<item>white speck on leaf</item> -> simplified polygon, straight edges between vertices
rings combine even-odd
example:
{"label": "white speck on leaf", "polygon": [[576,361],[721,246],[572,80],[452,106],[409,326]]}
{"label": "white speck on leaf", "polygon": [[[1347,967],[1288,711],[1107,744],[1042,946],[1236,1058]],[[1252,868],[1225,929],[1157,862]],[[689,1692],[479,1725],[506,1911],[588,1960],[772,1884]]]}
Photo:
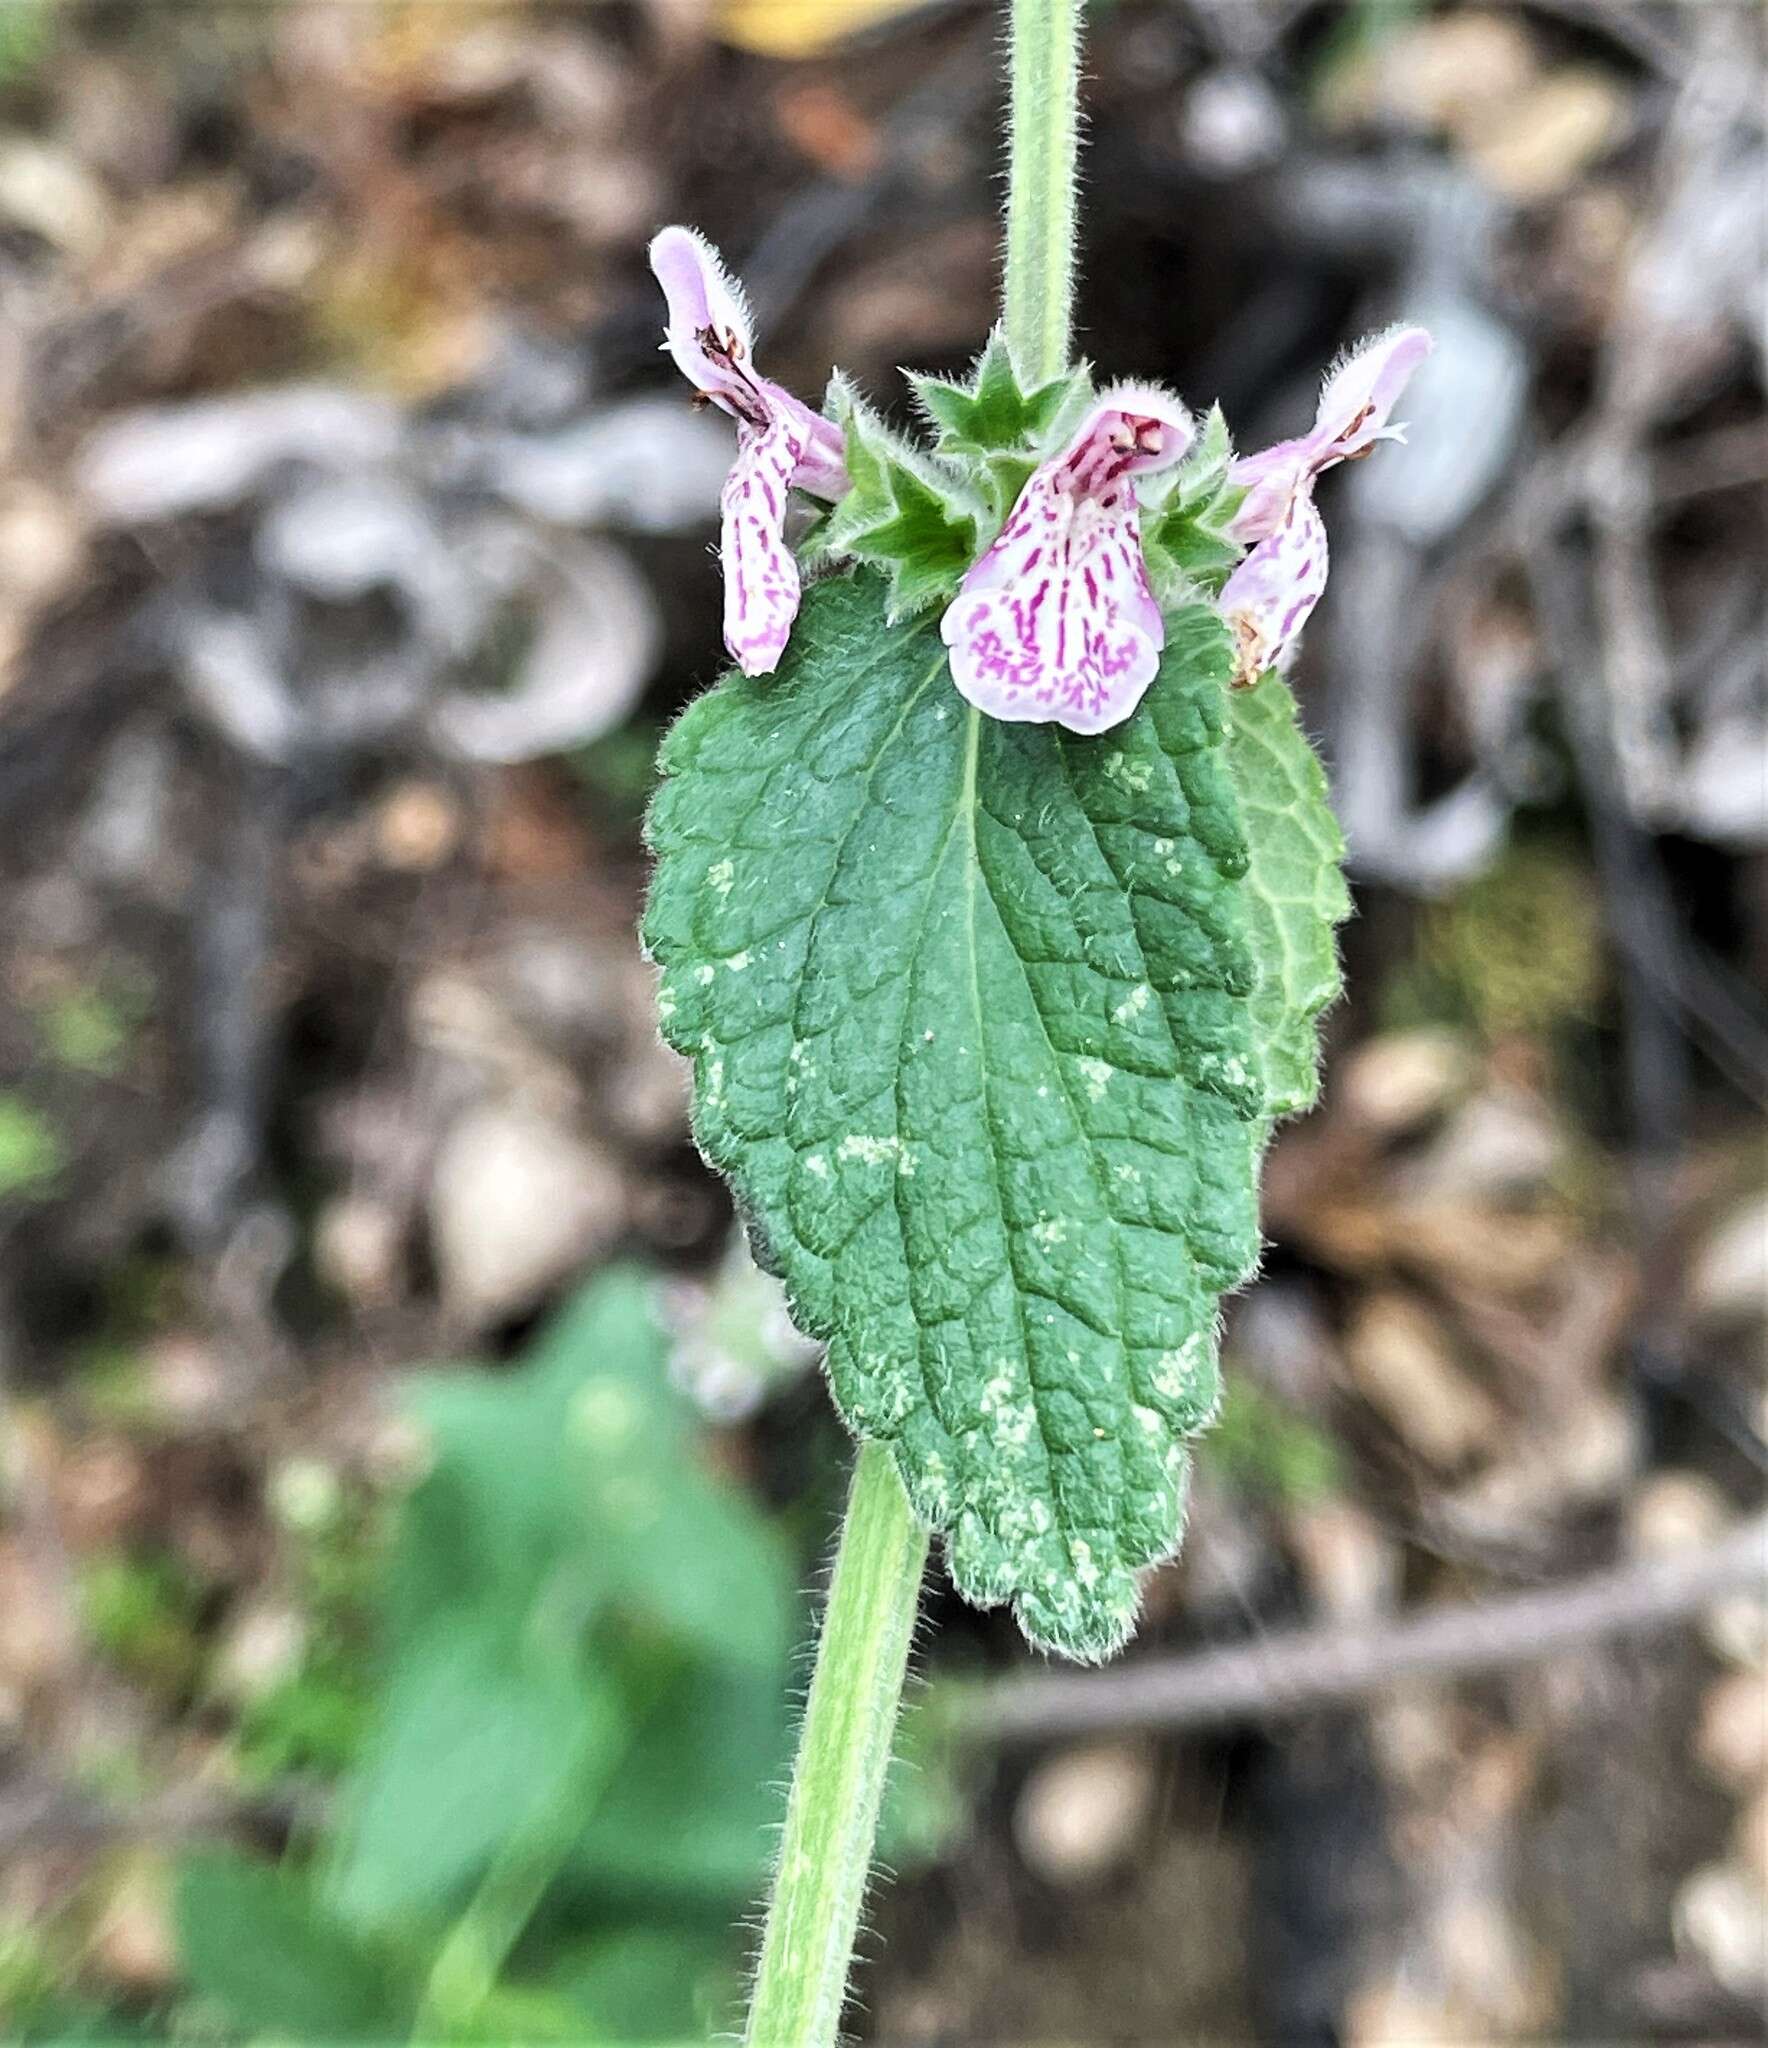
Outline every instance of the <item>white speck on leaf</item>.
{"label": "white speck on leaf", "polygon": [[866,1134],[848,1134],[841,1139],[836,1149],[836,1158],[843,1163],[858,1162],[875,1166],[900,1157],[901,1140],[894,1136],[878,1136]]}
{"label": "white speck on leaf", "polygon": [[1116,1069],[1107,1062],[1096,1058],[1081,1058],[1075,1063],[1086,1084],[1089,1099],[1096,1102],[1103,1097]]}

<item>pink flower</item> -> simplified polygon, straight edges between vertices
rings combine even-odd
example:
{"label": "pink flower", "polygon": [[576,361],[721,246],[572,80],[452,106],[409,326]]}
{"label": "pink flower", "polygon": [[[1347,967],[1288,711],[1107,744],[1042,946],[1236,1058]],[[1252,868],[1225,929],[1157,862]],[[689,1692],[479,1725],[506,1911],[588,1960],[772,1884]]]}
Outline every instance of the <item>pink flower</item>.
{"label": "pink flower", "polygon": [[660,231],[650,244],[650,264],[669,302],[664,346],[695,389],[737,421],[737,452],[721,498],[725,644],[735,662],[748,675],[769,674],[777,667],[798,609],[801,591],[798,568],[784,535],[788,489],[795,486],[832,503],[849,489],[841,430],[751,368],[752,330],[740,287],[727,275],[715,249],[694,230],[673,225]]}
{"label": "pink flower", "polygon": [[1005,721],[1058,723],[1077,733],[1098,734],[1129,716],[1156,675],[1165,625],[1143,562],[1133,477],[1177,463],[1193,438],[1192,420],[1179,403],[1152,387],[1118,386],[1101,395],[1065,448],[1033,471],[996,541],[966,574],[941,626],[958,690],[975,707]]}
{"label": "pink flower", "polygon": [[1267,669],[1285,667],[1327,582],[1328,552],[1325,528],[1313,501],[1314,479],[1339,462],[1361,458],[1383,440],[1404,440],[1404,429],[1387,423],[1408,378],[1434,347],[1430,336],[1420,327],[1400,327],[1367,341],[1327,377],[1311,432],[1234,463],[1229,478],[1247,493],[1229,529],[1232,538],[1253,545],[1222,591],[1220,606],[1236,642],[1237,680],[1249,684]]}

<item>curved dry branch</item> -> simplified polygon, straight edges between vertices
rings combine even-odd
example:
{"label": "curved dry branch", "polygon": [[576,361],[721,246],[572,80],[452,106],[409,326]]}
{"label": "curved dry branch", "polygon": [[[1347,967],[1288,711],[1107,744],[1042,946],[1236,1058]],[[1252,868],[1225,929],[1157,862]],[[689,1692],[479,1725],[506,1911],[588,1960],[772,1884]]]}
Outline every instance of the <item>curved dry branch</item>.
{"label": "curved dry branch", "polygon": [[998,1740],[1035,1740],[1128,1729],[1175,1730],[1248,1720],[1268,1720],[1362,1698],[1410,1679],[1447,1679],[1528,1662],[1611,1638],[1670,1626],[1728,1593],[1768,1589],[1768,1515],[1761,1514],[1709,1547],[1621,1567],[1505,1599],[1446,1607],[1378,1627],[1295,1631],[1192,1655],[1132,1662],[1107,1671],[1017,1678],[979,1691],[963,1713],[964,1732]]}

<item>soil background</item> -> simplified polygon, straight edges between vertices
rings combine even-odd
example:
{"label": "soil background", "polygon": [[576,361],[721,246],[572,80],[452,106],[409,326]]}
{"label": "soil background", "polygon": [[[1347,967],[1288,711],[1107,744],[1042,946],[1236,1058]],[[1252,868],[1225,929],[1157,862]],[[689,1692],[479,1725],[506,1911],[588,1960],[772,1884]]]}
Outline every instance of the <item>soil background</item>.
{"label": "soil background", "polygon": [[[187,1858],[217,1844],[306,1870],[373,1724],[386,1532],[424,1463],[407,1396],[417,1370],[468,1357],[495,1383],[588,1275],[634,1260],[663,1281],[694,1451],[786,1532],[802,1580],[821,1556],[846,1453],[824,1391],[687,1138],[685,1078],[653,1026],[639,825],[660,733],[721,666],[713,537],[728,440],[661,359],[645,239],[664,220],[699,224],[749,285],[769,372],[815,403],[833,363],[903,419],[901,367],[960,371],[994,317],[1002,19],[989,7],[860,1],[0,0],[0,2013],[19,2038],[276,2039],[206,1991],[176,1899]],[[1761,1514],[1768,1326],[1768,698],[1763,675],[1767,320],[1763,16],[1748,4],[1615,0],[1116,0],[1090,27],[1079,340],[1097,368],[1222,403],[1243,448],[1303,429],[1322,367],[1357,336],[1402,317],[1430,325],[1440,351],[1397,448],[1323,486],[1335,566],[1295,678],[1348,829],[1357,901],[1319,1111],[1279,1134],[1267,1171],[1263,1276],[1229,1308],[1226,1415],[1202,1451],[1185,1554],[1153,1577],[1136,1646],[1088,1684],[1300,1630],[1374,1640],[1372,1667],[1324,1703],[1257,1686],[1206,1727],[1149,1726],[1108,1704],[1078,1724],[1002,1615],[968,1611],[935,1581],[918,1661],[930,1729],[1020,1677],[1017,1732],[919,1761],[929,1810],[870,1909],[857,2037],[894,2044],[1701,2042],[1760,2040],[1768,1972],[1768,1608],[1760,1581],[1653,1605],[1654,1569],[1698,1565]],[[1621,1576],[1600,1630],[1557,1611],[1484,1656],[1483,1619],[1596,1574]],[[1424,1676],[1390,1669],[1393,1630],[1438,1610],[1465,1616],[1465,1643]],[[516,1981],[540,1983],[575,1924],[566,1899],[511,1958]],[[740,1966],[739,1898],[717,1898],[708,2025]]]}

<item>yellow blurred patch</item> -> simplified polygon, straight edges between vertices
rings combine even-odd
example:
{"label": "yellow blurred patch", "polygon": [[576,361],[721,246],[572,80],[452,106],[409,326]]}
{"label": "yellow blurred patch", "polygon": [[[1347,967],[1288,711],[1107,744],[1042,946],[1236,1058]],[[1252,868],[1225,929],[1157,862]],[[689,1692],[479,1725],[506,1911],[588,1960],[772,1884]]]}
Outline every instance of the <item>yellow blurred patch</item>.
{"label": "yellow blurred patch", "polygon": [[914,10],[920,0],[718,0],[712,15],[714,30],[721,40],[756,54],[783,59],[805,58],[823,53],[852,35]]}

